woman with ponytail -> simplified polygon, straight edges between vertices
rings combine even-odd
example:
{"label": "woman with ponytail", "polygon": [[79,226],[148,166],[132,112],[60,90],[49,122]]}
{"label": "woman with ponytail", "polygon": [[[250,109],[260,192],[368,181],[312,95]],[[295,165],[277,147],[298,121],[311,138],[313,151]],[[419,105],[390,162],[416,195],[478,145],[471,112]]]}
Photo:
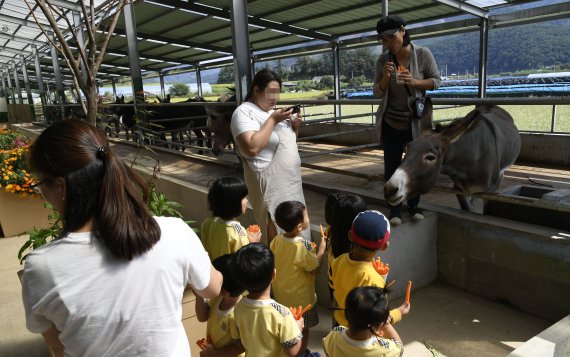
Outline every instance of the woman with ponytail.
{"label": "woman with ponytail", "polygon": [[176,218],[152,217],[146,205],[147,188],[136,173],[113,153],[105,136],[89,123],[75,120],[58,121],[45,129],[32,146],[29,161],[32,169],[40,180],[36,185],[43,196],[63,216],[63,232],[58,239],[31,252],[26,259],[22,284],[27,327],[31,332],[42,333],[51,350],[65,356],[190,356],[190,350],[181,320],[183,290],[189,283],[200,296],[208,298],[219,295],[222,277],[213,267],[197,236],[182,220]]}

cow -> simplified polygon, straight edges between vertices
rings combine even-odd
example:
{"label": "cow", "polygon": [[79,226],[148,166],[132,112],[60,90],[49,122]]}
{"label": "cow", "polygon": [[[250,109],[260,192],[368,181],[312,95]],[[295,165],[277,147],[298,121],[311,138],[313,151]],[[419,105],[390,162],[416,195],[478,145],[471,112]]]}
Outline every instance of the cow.
{"label": "cow", "polygon": [[[236,108],[236,105],[230,105],[226,106],[206,106],[209,115],[208,120],[208,126],[215,135],[212,151],[215,156],[219,156],[223,155],[225,149],[233,140],[230,129],[231,118]],[[218,100],[218,102],[236,102],[236,95],[224,94]]]}
{"label": "cow", "polygon": [[[166,140],[165,132],[170,132],[174,148],[184,150],[184,147],[176,144],[185,142],[184,134],[186,134],[191,142],[189,131],[191,131],[196,135],[199,147],[204,147],[204,140],[208,148],[212,148],[211,139],[211,132],[206,125],[208,115],[204,105],[190,106],[173,105],[171,106],[158,106],[149,110],[149,122],[156,128],[158,128],[159,134],[162,140]],[[185,102],[205,102],[204,98],[200,97],[188,98]],[[171,99],[169,94],[163,98],[157,97],[161,103],[170,103]],[[202,149],[197,152],[203,154]],[[171,120],[162,121],[165,119],[175,119]]]}
{"label": "cow", "polygon": [[521,145],[520,135],[510,114],[500,107],[493,105],[479,105],[464,117],[446,126],[439,126],[432,130],[432,104],[430,98],[426,98],[426,103],[421,119],[421,134],[407,145],[403,161],[384,187],[385,196],[390,205],[397,205],[408,198],[429,192],[436,182],[440,172],[448,175],[459,192],[457,196],[460,206],[464,210],[471,210],[473,201],[470,195],[477,192],[495,192],[500,186],[505,170],[517,160]]}

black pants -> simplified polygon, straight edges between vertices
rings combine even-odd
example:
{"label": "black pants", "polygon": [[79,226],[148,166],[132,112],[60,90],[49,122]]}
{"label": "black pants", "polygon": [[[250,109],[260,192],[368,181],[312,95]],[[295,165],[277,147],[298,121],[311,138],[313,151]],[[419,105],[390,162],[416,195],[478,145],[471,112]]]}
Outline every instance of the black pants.
{"label": "black pants", "polygon": [[[382,128],[381,135],[384,152],[384,168],[385,182],[387,182],[392,176],[401,163],[405,145],[413,139],[412,134],[412,128],[402,131],[394,128],[387,124],[385,120],[382,120]],[[395,206],[390,206],[390,218],[395,217],[401,217],[402,204]],[[407,201],[408,207],[413,208],[417,207],[420,201],[420,197],[418,196]]]}

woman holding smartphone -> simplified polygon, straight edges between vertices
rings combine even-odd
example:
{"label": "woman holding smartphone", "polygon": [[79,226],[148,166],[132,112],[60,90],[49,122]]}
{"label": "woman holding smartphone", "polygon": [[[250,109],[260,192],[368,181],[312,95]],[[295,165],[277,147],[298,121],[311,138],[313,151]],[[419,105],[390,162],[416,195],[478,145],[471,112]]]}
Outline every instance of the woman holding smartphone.
{"label": "woman holding smartphone", "polygon": [[262,228],[262,238],[268,245],[277,233],[277,227],[274,222],[274,216],[275,209],[281,202],[294,200],[305,203],[302,187],[300,168],[301,163],[296,142],[297,135],[302,121],[301,113],[293,113],[293,107],[278,109],[274,109],[280,94],[282,83],[278,75],[269,69],[263,69],[254,76],[252,83],[243,103],[235,110],[231,122],[231,132],[238,149],[238,153],[243,159],[244,178],[249,192],[248,199],[252,205],[257,222]]}

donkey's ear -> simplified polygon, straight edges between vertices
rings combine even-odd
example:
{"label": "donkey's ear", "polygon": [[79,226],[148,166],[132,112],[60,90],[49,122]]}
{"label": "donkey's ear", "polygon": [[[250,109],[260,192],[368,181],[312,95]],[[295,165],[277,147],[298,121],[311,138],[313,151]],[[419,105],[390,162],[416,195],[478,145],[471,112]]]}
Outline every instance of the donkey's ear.
{"label": "donkey's ear", "polygon": [[443,131],[442,134],[448,141],[450,144],[456,142],[464,133],[468,131],[471,126],[475,123],[475,121],[479,115],[479,111],[476,109],[468,113],[457,125],[453,125],[448,129]]}
{"label": "donkey's ear", "polygon": [[432,127],[432,120],[433,108],[431,100],[431,98],[427,97],[425,99],[425,103],[421,118],[420,117],[421,125],[421,133],[427,132],[431,132],[433,130]]}

